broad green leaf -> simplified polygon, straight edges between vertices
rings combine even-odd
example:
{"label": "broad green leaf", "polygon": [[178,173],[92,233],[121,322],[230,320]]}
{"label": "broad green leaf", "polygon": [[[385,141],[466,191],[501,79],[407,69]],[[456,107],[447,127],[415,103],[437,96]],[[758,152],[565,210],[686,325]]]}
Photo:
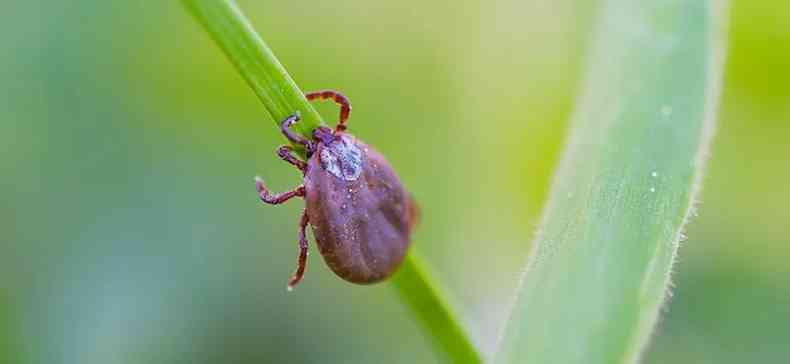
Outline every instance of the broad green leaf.
{"label": "broad green leaf", "polygon": [[700,183],[704,161],[712,132],[722,76],[724,11],[722,1],[660,0],[642,1],[606,0],[602,2],[590,50],[582,93],[576,106],[566,150],[557,172],[542,223],[496,357],[498,363],[635,363],[647,342],[669,288],[671,268]]}

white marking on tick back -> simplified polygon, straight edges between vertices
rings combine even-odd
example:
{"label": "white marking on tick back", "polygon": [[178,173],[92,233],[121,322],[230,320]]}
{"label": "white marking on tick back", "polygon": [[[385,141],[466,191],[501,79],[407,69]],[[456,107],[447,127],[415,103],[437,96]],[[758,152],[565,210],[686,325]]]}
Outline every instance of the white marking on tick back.
{"label": "white marking on tick back", "polygon": [[341,138],[322,148],[320,154],[320,159],[322,167],[331,174],[338,178],[348,181],[354,181],[359,178],[362,172],[363,154],[360,150],[350,138],[346,136],[341,136]]}

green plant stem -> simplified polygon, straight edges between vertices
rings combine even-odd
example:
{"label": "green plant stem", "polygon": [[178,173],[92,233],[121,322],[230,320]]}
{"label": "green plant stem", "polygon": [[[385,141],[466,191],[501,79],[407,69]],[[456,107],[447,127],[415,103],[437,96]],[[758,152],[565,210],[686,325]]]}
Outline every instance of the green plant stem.
{"label": "green plant stem", "polygon": [[[324,123],[321,117],[312,105],[307,101],[302,92],[266,44],[255,31],[233,0],[183,0],[182,2],[201,23],[261,100],[274,122],[278,124],[292,114],[299,113],[301,120],[292,128],[309,139],[313,130]],[[294,145],[298,150],[302,151],[302,146]]]}
{"label": "green plant stem", "polygon": [[[260,98],[273,120],[278,123],[296,111],[300,112],[302,120],[297,125],[296,131],[310,139],[312,130],[323,123],[321,117],[305,98],[303,94],[233,1],[227,0],[181,0],[185,5],[202,24]],[[405,304],[409,307],[432,340],[437,354],[447,362],[458,363],[481,363],[481,357],[466,334],[444,296],[430,277],[423,261],[412,251],[406,258],[402,266],[393,279],[393,283]]]}
{"label": "green plant stem", "polygon": [[467,335],[448,302],[444,299],[440,287],[429,277],[433,276],[423,260],[413,248],[391,282],[397,290],[402,300],[410,309],[427,332],[431,333],[433,345],[442,362],[453,363],[482,363],[482,358]]}
{"label": "green plant stem", "polygon": [[669,288],[669,277],[682,232],[691,211],[701,179],[705,156],[712,132],[722,77],[724,2],[712,0],[604,0],[601,7],[596,35],[592,43],[582,95],[577,103],[568,145],[557,173],[538,237],[496,359],[501,363],[632,363],[637,361],[647,342]]}

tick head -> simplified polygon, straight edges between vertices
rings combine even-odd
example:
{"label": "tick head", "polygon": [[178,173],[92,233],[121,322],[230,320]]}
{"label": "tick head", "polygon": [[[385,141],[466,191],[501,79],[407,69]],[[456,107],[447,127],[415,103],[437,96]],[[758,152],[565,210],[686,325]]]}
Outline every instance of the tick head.
{"label": "tick head", "polygon": [[332,143],[336,138],[333,131],[329,128],[324,126],[320,126],[313,131],[313,138],[316,142],[321,143],[328,145]]}

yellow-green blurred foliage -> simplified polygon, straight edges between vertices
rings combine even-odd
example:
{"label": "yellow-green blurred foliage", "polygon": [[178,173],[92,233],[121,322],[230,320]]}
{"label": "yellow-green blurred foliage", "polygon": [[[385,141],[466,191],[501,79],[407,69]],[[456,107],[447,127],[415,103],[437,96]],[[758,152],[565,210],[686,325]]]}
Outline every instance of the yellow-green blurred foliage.
{"label": "yellow-green blurred foliage", "polygon": [[[0,362],[39,363],[167,363],[430,362],[434,359],[424,337],[387,284],[368,287],[352,286],[331,275],[314,248],[305,282],[292,293],[284,285],[295,263],[298,201],[276,208],[258,203],[251,177],[261,174],[276,191],[299,184],[299,173],[277,159],[273,149],[283,141],[252,92],[201,29],[175,2],[57,1],[18,1],[4,5],[0,31],[0,304]],[[371,2],[359,0],[323,2],[239,0],[240,5],[303,89],[336,88],[345,92],[354,104],[350,130],[385,153],[422,204],[423,220],[415,241],[459,303],[474,338],[490,356],[520,274],[560,150],[579,81],[594,7],[586,2],[546,1]],[[718,129],[701,202],[676,266],[674,294],[647,354],[646,362],[728,363],[779,362],[790,356],[790,240],[787,236],[790,199],[790,2],[740,0],[733,3],[728,63]],[[333,105],[319,105],[328,121],[337,113]]]}

